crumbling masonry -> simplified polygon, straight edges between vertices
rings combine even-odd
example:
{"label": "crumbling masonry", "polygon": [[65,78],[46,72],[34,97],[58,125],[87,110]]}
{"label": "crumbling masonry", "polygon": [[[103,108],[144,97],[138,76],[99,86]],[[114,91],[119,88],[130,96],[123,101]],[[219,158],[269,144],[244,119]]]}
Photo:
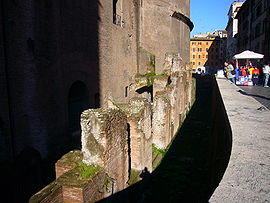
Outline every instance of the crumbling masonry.
{"label": "crumbling masonry", "polygon": [[[186,114],[190,108],[194,99],[194,83],[192,83],[190,71],[185,69],[180,71],[180,67],[177,63],[178,69],[174,66],[173,59],[178,60],[170,55],[166,55],[171,59],[171,73],[166,73],[169,75],[151,76],[144,81],[151,80],[153,86],[157,88],[153,98],[153,102],[143,97],[134,97],[130,99],[129,103],[119,103],[111,102],[111,108],[91,109],[84,111],[81,116],[82,136],[82,152],[77,151],[71,152],[60,159],[56,164],[56,173],[58,178],[54,182],[32,197],[30,202],[46,202],[52,199],[59,201],[84,202],[93,202],[99,200],[125,188],[128,187],[128,182],[132,172],[137,171],[139,172],[146,168],[151,172],[153,168],[152,162],[156,157],[152,157],[153,153],[153,147],[163,150],[167,148],[172,140],[175,133],[185,118]],[[84,164],[90,166],[99,168],[98,170],[85,179],[81,178],[80,164]],[[175,96],[178,94],[182,96]]]}
{"label": "crumbling masonry", "polygon": [[[156,166],[159,160],[158,155],[153,152],[157,149],[165,151],[172,141],[178,129],[192,105],[195,95],[195,84],[193,80],[189,63],[189,35],[193,26],[189,18],[189,0],[134,0],[130,1],[122,0],[102,0],[90,2],[85,0],[77,1],[68,0],[64,2],[58,0],[48,1],[47,6],[43,5],[41,1],[28,0],[28,4],[18,2],[30,12],[34,9],[33,16],[26,15],[21,18],[15,15],[16,11],[9,2],[9,8],[14,14],[12,18],[17,18],[27,24],[37,17],[32,29],[23,37],[28,39],[28,52],[22,55],[18,54],[15,61],[19,63],[25,59],[28,63],[23,70],[30,75],[30,80],[25,80],[18,74],[18,81],[29,87],[27,91],[30,96],[19,101],[22,105],[30,108],[26,109],[15,108],[9,116],[18,113],[13,123],[16,132],[28,132],[23,135],[16,135],[12,138],[17,141],[12,150],[17,154],[28,144],[37,149],[41,149],[40,153],[44,157],[49,154],[57,147],[65,144],[61,138],[71,129],[73,138],[79,137],[76,127],[76,118],[73,107],[77,97],[81,99],[81,109],[87,108],[81,115],[81,151],[75,150],[66,154],[55,164],[56,180],[31,197],[30,202],[93,202],[104,198],[127,187],[135,181],[140,180],[138,175],[144,168],[151,172]],[[19,116],[27,116],[40,128],[26,131],[22,130],[28,124],[17,124],[16,120],[26,120]],[[16,36],[19,32],[12,32],[11,27],[5,26],[6,32]],[[11,49],[17,45],[10,41],[11,47],[6,55],[12,57]],[[56,92],[49,97],[45,94],[52,89]],[[46,23],[41,20],[52,11]],[[9,90],[16,89],[16,84],[10,83]],[[53,89],[45,78],[51,78],[53,85]],[[17,65],[12,62],[7,65],[12,67]],[[9,105],[15,105],[17,101],[13,100]],[[21,37],[13,36],[20,41]],[[41,101],[37,98],[47,98]],[[65,113],[67,105],[69,112]],[[131,182],[131,176],[136,178]],[[64,99],[70,97],[69,102]],[[10,40],[6,34],[6,40]],[[24,142],[19,141],[24,138]]]}

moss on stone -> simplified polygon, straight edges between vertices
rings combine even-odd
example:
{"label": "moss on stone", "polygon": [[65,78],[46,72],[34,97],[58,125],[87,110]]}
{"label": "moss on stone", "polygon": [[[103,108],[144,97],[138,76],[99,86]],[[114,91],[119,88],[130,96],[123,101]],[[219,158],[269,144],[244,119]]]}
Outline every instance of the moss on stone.
{"label": "moss on stone", "polygon": [[153,156],[152,162],[152,166],[153,170],[156,169],[161,162],[163,158],[163,156],[161,154],[153,152],[152,158]]}
{"label": "moss on stone", "polygon": [[163,150],[164,149],[159,149],[158,146],[157,148],[155,144],[152,144],[152,152],[160,154],[163,156],[165,156],[165,154],[166,154],[168,149],[167,148]]}
{"label": "moss on stone", "polygon": [[87,165],[82,162],[81,162],[79,166],[80,173],[80,177],[84,179],[88,179],[90,178],[99,172],[100,168],[99,166],[93,165]]}
{"label": "moss on stone", "polygon": [[45,199],[46,198],[51,194],[52,194],[62,186],[56,181],[55,181],[51,183],[38,192],[29,199],[29,203],[38,203]]}
{"label": "moss on stone", "polygon": [[136,85],[136,89],[138,89],[149,85],[148,78],[143,76],[139,76],[137,74],[135,79]]}
{"label": "moss on stone", "polygon": [[126,112],[128,109],[129,108],[127,103],[119,103],[113,102],[113,103],[116,107],[124,112]]}
{"label": "moss on stone", "polygon": [[155,78],[160,77],[169,77],[169,75],[163,74],[149,73],[145,73],[147,74],[138,74],[135,76],[135,80],[137,89],[138,89],[145,86],[149,87],[153,85],[155,80]]}
{"label": "moss on stone", "polygon": [[152,166],[154,170],[158,165],[159,165],[163,158],[166,154],[170,146],[170,145],[165,149],[161,149],[155,146],[157,145],[153,144],[152,145]]}
{"label": "moss on stone", "polygon": [[136,74],[136,77],[169,77],[169,75],[165,74],[158,74],[151,72],[150,73],[142,74]]}
{"label": "moss on stone", "polygon": [[98,166],[93,165],[89,165],[89,166],[81,162],[76,168],[72,169],[65,173],[57,179],[57,182],[62,185],[70,186],[74,187],[81,188],[85,187],[89,180],[99,172],[101,168]]}
{"label": "moss on stone", "polygon": [[141,171],[133,169],[131,169],[130,172],[130,176],[128,181],[128,185],[131,185],[139,181],[140,179],[140,175]]}
{"label": "moss on stone", "polygon": [[103,188],[106,192],[110,192],[110,186],[114,181],[114,179],[110,177],[106,172],[104,177],[103,184],[102,188],[103,186]]}
{"label": "moss on stone", "polygon": [[72,169],[65,173],[57,179],[57,181],[60,185],[65,186],[67,186],[79,188],[83,188],[87,185],[88,181],[87,179],[83,179],[80,175],[80,171],[79,167],[75,167],[77,168]]}
{"label": "moss on stone", "polygon": [[67,165],[71,166],[71,168],[75,167],[79,164],[82,159],[83,156],[81,151],[79,150],[75,150],[71,151],[63,156],[57,161],[57,165]]}

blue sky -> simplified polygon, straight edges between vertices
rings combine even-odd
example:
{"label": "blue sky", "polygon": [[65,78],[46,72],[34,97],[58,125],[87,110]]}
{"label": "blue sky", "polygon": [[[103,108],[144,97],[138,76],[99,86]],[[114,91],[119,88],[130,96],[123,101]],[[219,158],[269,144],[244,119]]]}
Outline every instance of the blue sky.
{"label": "blue sky", "polygon": [[195,26],[191,34],[192,37],[194,34],[203,33],[209,31],[211,32],[217,30],[222,30],[226,28],[227,23],[228,19],[227,14],[230,6],[233,1],[234,0],[190,0],[191,19]]}

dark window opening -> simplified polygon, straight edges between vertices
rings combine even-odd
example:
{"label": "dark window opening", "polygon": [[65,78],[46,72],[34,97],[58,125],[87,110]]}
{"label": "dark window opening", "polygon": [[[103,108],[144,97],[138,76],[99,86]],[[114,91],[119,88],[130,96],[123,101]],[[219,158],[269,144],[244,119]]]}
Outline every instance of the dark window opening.
{"label": "dark window opening", "polygon": [[129,87],[127,85],[125,88],[125,97],[128,97],[128,93]]}

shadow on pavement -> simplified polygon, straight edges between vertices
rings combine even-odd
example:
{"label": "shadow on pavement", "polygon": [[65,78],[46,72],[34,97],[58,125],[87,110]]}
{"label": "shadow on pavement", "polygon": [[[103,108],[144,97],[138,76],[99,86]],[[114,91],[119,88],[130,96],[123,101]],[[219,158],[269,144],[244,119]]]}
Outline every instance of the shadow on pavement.
{"label": "shadow on pavement", "polygon": [[261,98],[266,100],[270,100],[270,98],[264,96],[251,94],[244,92],[246,91],[239,90],[237,91],[244,95],[249,96]]}

